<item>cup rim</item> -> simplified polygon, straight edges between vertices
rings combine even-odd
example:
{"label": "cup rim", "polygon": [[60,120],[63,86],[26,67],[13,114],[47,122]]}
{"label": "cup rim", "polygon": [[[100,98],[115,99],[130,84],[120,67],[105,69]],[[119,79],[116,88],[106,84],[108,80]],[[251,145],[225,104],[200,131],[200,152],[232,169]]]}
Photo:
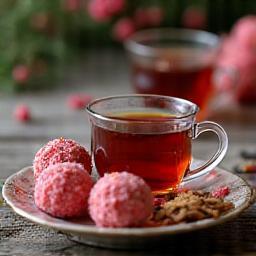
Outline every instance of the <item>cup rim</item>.
{"label": "cup rim", "polygon": [[[210,49],[218,48],[220,41],[220,37],[216,34],[202,30],[177,28],[154,28],[152,29],[144,29],[136,32],[124,42],[124,47],[132,53],[142,56],[146,56],[150,57],[157,56],[160,54],[164,54],[170,48],[166,48],[156,47],[148,45],[142,44],[140,41],[144,35],[154,39],[154,37],[159,38],[164,35],[174,39],[188,40],[206,44],[208,45]],[[212,43],[209,43],[208,39],[212,39]],[[194,38],[193,40],[190,38]]]}
{"label": "cup rim", "polygon": [[172,121],[185,119],[191,116],[194,116],[198,112],[200,108],[194,103],[188,100],[176,97],[167,96],[154,94],[119,94],[121,95],[116,95],[98,98],[89,103],[86,107],[86,110],[89,115],[94,117],[103,121],[111,121],[125,123],[132,121],[129,119],[115,117],[111,117],[103,114],[101,114],[91,109],[94,104],[100,103],[98,102],[114,99],[127,98],[131,97],[136,98],[150,97],[168,99],[172,99],[178,101],[182,103],[186,103],[192,107],[192,111],[190,113],[179,116],[174,117],[170,116],[165,119],[160,121],[158,120],[132,120],[133,123],[166,123]]}

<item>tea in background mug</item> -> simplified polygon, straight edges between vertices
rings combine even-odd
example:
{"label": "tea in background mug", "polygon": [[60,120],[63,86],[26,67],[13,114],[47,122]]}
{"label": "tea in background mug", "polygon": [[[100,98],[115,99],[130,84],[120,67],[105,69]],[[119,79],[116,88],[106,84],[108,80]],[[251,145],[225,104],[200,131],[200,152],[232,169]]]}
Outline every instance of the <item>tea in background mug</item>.
{"label": "tea in background mug", "polygon": [[[186,100],[172,97],[156,95],[143,95],[136,94],[130,95],[113,96],[96,100],[90,103],[87,108],[92,127],[91,143],[94,162],[98,173],[102,176],[106,173],[125,171],[133,173],[143,178],[150,186],[154,193],[165,193],[178,187],[182,180],[185,181],[198,177],[208,172],[218,165],[223,158],[227,150],[228,143],[228,139],[224,130],[220,125],[208,121],[195,123],[195,116],[199,109],[195,104]],[[213,157],[202,166],[194,170],[190,170],[191,156],[191,141],[204,131],[211,131],[217,134],[219,139],[219,146]]]}
{"label": "tea in background mug", "polygon": [[139,31],[125,42],[125,47],[131,62],[131,80],[136,93],[165,95],[182,98],[192,101],[199,106],[201,110],[200,115],[204,116],[208,104],[214,93],[213,74],[216,55],[219,47],[219,36],[205,31],[186,29],[164,28],[158,28],[156,29],[147,29]]}

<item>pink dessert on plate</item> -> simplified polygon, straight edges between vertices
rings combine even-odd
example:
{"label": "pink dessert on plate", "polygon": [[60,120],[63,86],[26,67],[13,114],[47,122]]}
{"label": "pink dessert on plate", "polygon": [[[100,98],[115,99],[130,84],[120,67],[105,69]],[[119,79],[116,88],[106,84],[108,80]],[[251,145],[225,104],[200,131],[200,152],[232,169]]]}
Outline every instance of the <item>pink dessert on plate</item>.
{"label": "pink dessert on plate", "polygon": [[70,139],[59,138],[54,140],[50,141],[37,152],[35,156],[33,164],[35,181],[43,171],[45,169],[49,166],[59,163],[70,162],[78,163],[82,165],[86,171],[90,174],[92,169],[91,160],[90,155],[87,150],[75,141]]}
{"label": "pink dessert on plate", "polygon": [[91,191],[89,199],[89,212],[92,219],[93,219],[97,226],[104,227],[126,227],[139,226],[145,223],[145,222],[151,214],[153,209],[153,197],[149,186],[145,183],[143,179],[130,173],[124,172],[114,172],[116,173],[107,174],[98,180]]}
{"label": "pink dessert on plate", "polygon": [[93,185],[93,182],[88,172],[86,172],[81,164],[73,163],[58,163],[50,166],[41,173],[35,185],[34,197],[36,206],[45,212],[53,216],[63,218],[67,218],[81,216],[87,214],[88,204],[88,199],[90,191]]}

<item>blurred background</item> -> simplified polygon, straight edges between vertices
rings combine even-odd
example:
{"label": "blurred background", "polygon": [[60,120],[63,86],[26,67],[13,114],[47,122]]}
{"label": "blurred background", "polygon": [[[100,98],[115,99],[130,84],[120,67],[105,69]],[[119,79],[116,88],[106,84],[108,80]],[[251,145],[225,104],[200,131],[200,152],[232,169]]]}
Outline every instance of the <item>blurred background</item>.
{"label": "blurred background", "polygon": [[[48,0],[37,1],[27,0],[3,0],[0,4],[0,27],[1,31],[0,46],[0,91],[11,92],[35,90],[46,88],[50,90],[62,83],[56,83],[66,72],[70,73],[71,67],[70,63],[76,59],[87,59],[97,69],[95,62],[104,62],[105,57],[101,50],[106,48],[121,50],[122,42],[136,31],[154,27],[171,27],[200,29],[216,33],[222,36],[227,35],[238,19],[246,15],[256,13],[256,2],[252,0],[233,0],[229,1],[221,0],[188,0],[173,0],[169,1],[161,0],[153,0],[149,1],[141,0],[136,1],[122,0],[58,0],[54,1]],[[248,44],[256,44],[255,27],[255,19],[251,16],[242,24],[239,32]],[[85,80],[92,71],[92,67],[85,67],[83,71]],[[87,54],[94,51],[97,53],[97,57],[90,58]],[[84,81],[84,89],[94,84],[88,84]],[[238,54],[235,49],[230,55]]]}
{"label": "blurred background", "polygon": [[[3,168],[9,170],[28,164],[41,144],[52,138],[63,136],[80,140],[84,144],[89,145],[89,129],[86,125],[86,113],[75,110],[82,110],[92,99],[109,95],[136,92],[150,93],[157,91],[143,90],[152,86],[162,86],[162,80],[171,85],[176,84],[175,92],[158,90],[157,93],[178,96],[184,94],[176,94],[185,83],[188,88],[194,82],[201,88],[199,92],[208,94],[203,108],[206,112],[199,118],[216,120],[225,127],[234,139],[255,139],[254,133],[256,120],[256,15],[256,2],[252,0],[147,0],[130,1],[126,0],[45,0],[38,1],[28,0],[1,0],[0,5],[0,131],[0,158]],[[140,67],[131,72],[128,55],[123,46],[133,35],[141,30],[163,28],[193,29],[211,32],[218,36],[218,42],[215,46],[217,52],[209,67],[206,81],[200,69],[172,70],[167,69],[178,59],[177,54],[175,61],[164,54],[149,67]],[[168,48],[168,45],[150,46],[150,42],[142,42],[143,46]],[[11,167],[8,159],[15,154],[16,160]],[[137,80],[137,70],[141,71]],[[205,97],[198,94],[197,99]],[[140,81],[142,85],[137,85],[136,81]],[[23,157],[19,156],[23,149]],[[195,76],[189,76],[189,72]]]}

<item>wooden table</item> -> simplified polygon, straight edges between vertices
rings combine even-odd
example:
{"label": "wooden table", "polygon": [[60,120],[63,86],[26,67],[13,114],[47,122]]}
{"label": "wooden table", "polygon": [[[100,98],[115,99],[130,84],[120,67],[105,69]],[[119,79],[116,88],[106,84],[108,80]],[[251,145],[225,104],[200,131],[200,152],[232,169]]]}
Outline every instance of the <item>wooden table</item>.
{"label": "wooden table", "polygon": [[[60,136],[72,138],[87,146],[90,142],[90,132],[89,125],[85,111],[78,111],[70,110],[66,104],[67,96],[72,92],[84,92],[97,97],[131,92],[129,81],[127,64],[124,55],[119,52],[108,50],[97,50],[97,59],[95,52],[91,52],[86,55],[85,60],[70,66],[64,73],[65,75],[59,83],[61,85],[50,92],[32,93],[21,95],[0,95],[0,180],[4,180],[11,174],[26,166],[31,165],[35,152],[45,143],[49,140]],[[214,255],[237,254],[256,255],[256,205],[253,205],[237,219],[222,225],[193,233],[170,238],[164,245],[156,244],[154,248],[149,250],[145,249],[138,251],[118,251],[95,248],[74,243],[70,241],[63,235],[41,227],[26,220],[13,213],[9,207],[5,206],[0,207],[0,255],[105,255],[168,255],[172,254],[191,255]],[[229,134],[230,144],[228,152],[221,166],[233,172],[234,165],[241,163],[240,151],[245,149],[250,150],[256,150],[256,108],[242,109],[235,106],[222,107],[210,115],[212,119],[222,124]],[[195,141],[193,149],[195,155],[200,158],[206,158],[216,145],[214,137],[206,135]],[[26,102],[31,108],[33,120],[27,124],[19,124],[12,117],[13,110],[16,104]],[[256,174],[243,175],[252,186],[256,186]]]}

